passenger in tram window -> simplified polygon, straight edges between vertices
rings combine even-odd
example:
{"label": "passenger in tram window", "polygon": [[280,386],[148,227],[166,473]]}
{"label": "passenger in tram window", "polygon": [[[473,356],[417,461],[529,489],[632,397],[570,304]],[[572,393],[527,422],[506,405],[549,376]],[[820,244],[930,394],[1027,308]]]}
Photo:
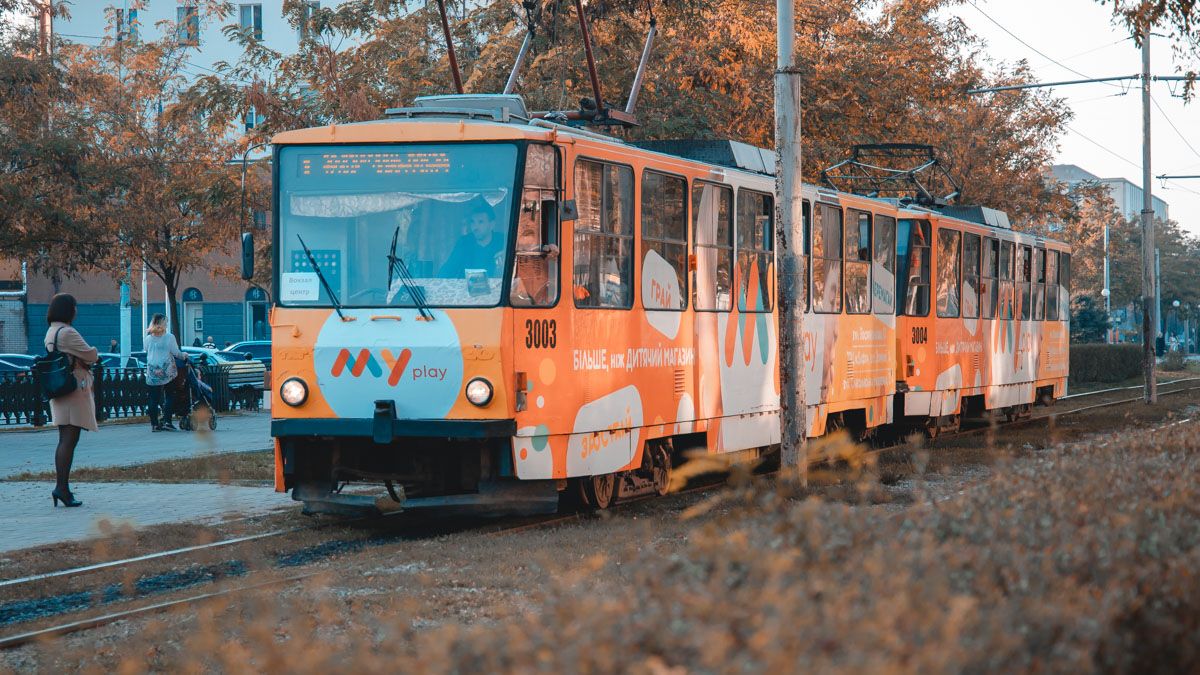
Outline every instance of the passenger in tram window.
{"label": "passenger in tram window", "polygon": [[495,218],[493,209],[481,200],[471,209],[467,222],[469,231],[459,239],[446,262],[442,265],[439,276],[445,278],[463,278],[468,270],[484,270],[490,278],[500,275],[504,259],[503,238],[494,232]]}
{"label": "passenger in tram window", "polygon": [[557,264],[560,251],[557,245],[543,242],[541,210],[545,202],[531,202],[539,208],[522,208],[516,235],[514,278],[510,296],[513,306],[544,306],[554,304],[557,299],[558,268]]}

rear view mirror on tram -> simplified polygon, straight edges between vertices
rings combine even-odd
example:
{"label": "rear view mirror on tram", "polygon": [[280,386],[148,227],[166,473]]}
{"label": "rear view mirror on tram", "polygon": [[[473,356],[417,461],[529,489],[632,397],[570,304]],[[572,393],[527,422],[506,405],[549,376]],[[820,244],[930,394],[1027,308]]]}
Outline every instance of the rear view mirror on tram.
{"label": "rear view mirror on tram", "polygon": [[253,278],[254,274],[254,248],[253,233],[245,231],[242,235],[242,252],[241,256],[242,270],[241,276],[245,280],[249,280]]}

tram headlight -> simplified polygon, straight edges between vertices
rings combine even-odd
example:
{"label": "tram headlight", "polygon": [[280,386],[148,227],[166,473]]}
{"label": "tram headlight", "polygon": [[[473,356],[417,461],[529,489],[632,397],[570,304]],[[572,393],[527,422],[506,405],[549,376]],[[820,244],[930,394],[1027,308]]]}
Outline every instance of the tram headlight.
{"label": "tram headlight", "polygon": [[476,377],[469,381],[465,389],[465,395],[469,402],[479,407],[483,407],[489,404],[493,397],[494,391],[492,385],[487,379],[480,377]]}
{"label": "tram headlight", "polygon": [[297,407],[301,405],[307,400],[308,392],[308,388],[304,381],[298,378],[293,377],[284,381],[279,390],[281,399],[290,406]]}

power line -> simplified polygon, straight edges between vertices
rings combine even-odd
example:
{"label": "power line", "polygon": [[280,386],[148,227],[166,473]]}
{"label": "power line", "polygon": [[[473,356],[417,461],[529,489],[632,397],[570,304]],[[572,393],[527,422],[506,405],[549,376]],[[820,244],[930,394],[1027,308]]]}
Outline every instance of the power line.
{"label": "power line", "polygon": [[1141,169],[1141,164],[1135,162],[1123,156],[1075,129],[1074,127],[1067,125],[1068,130],[1104,151],[1136,168]]}
{"label": "power line", "polygon": [[[1095,79],[1088,75],[1066,65],[1043,52],[1018,36],[987,13],[973,0],[967,2],[992,23],[1013,38],[1026,47],[1049,61],[1070,72],[1087,79]],[[1117,85],[1108,84],[1108,86],[1116,87]]]}
{"label": "power line", "polygon": [[1151,96],[1151,101],[1158,110],[1168,124],[1175,132],[1192,153],[1198,157],[1200,157],[1200,152],[1197,151],[1173,122],[1166,112],[1161,106],[1156,99]]}

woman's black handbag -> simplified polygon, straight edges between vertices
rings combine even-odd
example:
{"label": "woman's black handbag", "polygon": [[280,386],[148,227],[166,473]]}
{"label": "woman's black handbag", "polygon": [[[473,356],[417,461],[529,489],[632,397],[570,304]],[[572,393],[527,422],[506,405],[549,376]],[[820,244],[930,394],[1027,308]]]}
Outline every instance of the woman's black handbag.
{"label": "woman's black handbag", "polygon": [[63,327],[60,327],[55,333],[53,345],[53,351],[35,359],[34,370],[37,374],[44,400],[56,399],[74,392],[79,386],[73,372],[73,363],[70,355],[58,350],[57,345],[58,336]]}

